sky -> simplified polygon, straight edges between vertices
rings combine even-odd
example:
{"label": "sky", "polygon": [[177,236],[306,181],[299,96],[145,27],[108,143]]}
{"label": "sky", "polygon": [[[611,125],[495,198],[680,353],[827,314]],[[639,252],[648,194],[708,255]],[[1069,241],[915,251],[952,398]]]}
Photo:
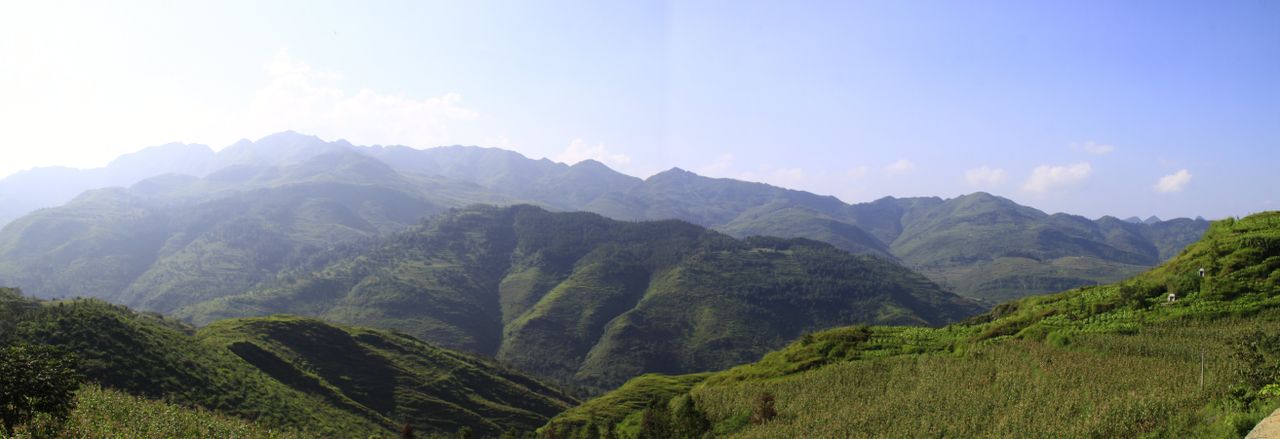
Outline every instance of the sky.
{"label": "sky", "polygon": [[290,130],[361,144],[400,144],[420,148],[456,144],[490,146],[569,163],[590,158],[641,178],[677,166],[703,175],[757,181],[863,202],[886,196],[955,196],[982,190],[1051,212],[1098,216],[1224,217],[1280,208],[1280,36],[1280,1],[838,1],[826,2],[686,1],[658,2],[523,1],[353,2],[301,1],[82,2],[0,0],[0,176],[37,166],[98,167],[120,154],[170,142],[201,143],[219,149],[239,140]]}

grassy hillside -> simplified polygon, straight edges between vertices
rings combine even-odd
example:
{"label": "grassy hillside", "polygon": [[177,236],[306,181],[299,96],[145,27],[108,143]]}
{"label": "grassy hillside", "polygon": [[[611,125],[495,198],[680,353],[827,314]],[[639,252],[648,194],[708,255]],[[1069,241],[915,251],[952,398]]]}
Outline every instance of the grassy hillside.
{"label": "grassy hillside", "polygon": [[199,330],[196,339],[205,344],[225,348],[277,380],[325,400],[330,405],[383,421],[393,428],[404,421],[450,433],[466,426],[479,434],[495,436],[509,429],[531,430],[575,402],[572,398],[520,373],[472,356],[436,348],[402,334],[366,329],[339,327],[311,319],[288,316],[220,321]]}
{"label": "grassy hillside", "polygon": [[[1280,378],[1275,362],[1280,354],[1280,278],[1280,212],[1215,222],[1203,238],[1166,264],[1123,282],[1012,301],[965,322],[937,329],[872,326],[847,327],[808,335],[756,362],[706,376],[687,393],[717,433],[732,437],[1011,437],[1236,437],[1280,404],[1273,386]],[[624,421],[639,412],[582,416],[582,410],[570,410],[550,423],[543,431],[582,431],[581,425],[614,425],[623,435],[636,429]],[[764,422],[751,422],[752,413],[760,413],[761,395],[771,395],[776,416]],[[1167,302],[1169,292],[1178,295],[1175,302]]]}
{"label": "grassy hillside", "polygon": [[422,431],[454,432],[465,426],[478,433],[495,434],[511,429],[530,430],[573,403],[571,398],[526,376],[469,355],[443,350],[401,334],[335,326],[314,320],[284,316],[220,322],[198,331],[184,324],[92,300],[36,303],[18,298],[6,290],[0,320],[8,330],[3,338],[63,347],[79,356],[79,368],[93,383],[139,396],[201,407],[227,415],[251,419],[273,428],[289,428],[327,436],[359,436],[395,432],[407,421]]}
{"label": "grassy hillside", "polygon": [[199,438],[291,439],[311,437],[296,431],[269,428],[260,423],[224,415],[198,408],[189,408],[174,404],[150,400],[95,385],[88,385],[81,388],[76,397],[76,407],[62,425],[56,427],[44,418],[21,428],[11,437],[0,431],[0,438],[26,439],[45,438],[111,439],[116,438],[150,439]]}
{"label": "grassy hillside", "polygon": [[282,312],[318,316],[337,321],[399,330],[443,345],[494,356],[521,369],[593,389],[607,389],[645,372],[683,373],[720,368],[752,360],[770,348],[779,347],[802,332],[853,323],[939,325],[977,313],[978,305],[944,292],[924,278],[883,259],[852,255],[816,241],[755,238],[742,241],[687,223],[675,221],[632,223],[615,221],[588,213],[552,213],[529,205],[509,208],[478,207],[454,211],[367,247],[357,248],[312,273],[299,273],[295,279],[239,296],[209,302],[180,312],[198,323],[228,317]]}

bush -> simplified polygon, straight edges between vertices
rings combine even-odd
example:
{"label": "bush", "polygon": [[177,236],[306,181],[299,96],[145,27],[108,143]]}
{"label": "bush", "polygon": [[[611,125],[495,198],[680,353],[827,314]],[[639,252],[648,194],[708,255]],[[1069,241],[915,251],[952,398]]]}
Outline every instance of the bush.
{"label": "bush", "polygon": [[1267,334],[1261,331],[1254,331],[1244,336],[1234,343],[1231,356],[1233,360],[1232,368],[1238,384],[1247,389],[1246,395],[1252,395],[1255,390],[1260,389],[1269,384],[1277,383],[1280,379],[1280,334]]}
{"label": "bush", "polygon": [[688,393],[679,397],[674,401],[673,426],[675,437],[693,439],[701,438],[711,427],[710,423],[703,412],[698,408],[695,401]]}
{"label": "bush", "polygon": [[673,437],[670,412],[668,408],[668,401],[660,398],[654,398],[650,403],[642,415],[638,439],[668,439]]}
{"label": "bush", "polygon": [[83,379],[76,370],[74,357],[49,346],[15,344],[0,349],[0,417],[5,433],[12,433],[15,427],[31,420],[38,414],[45,414],[57,421],[63,421],[74,407],[75,393]]}
{"label": "bush", "polygon": [[766,423],[774,419],[777,414],[775,407],[775,395],[766,392],[759,395],[755,400],[753,407],[750,423],[754,425],[758,425]]}

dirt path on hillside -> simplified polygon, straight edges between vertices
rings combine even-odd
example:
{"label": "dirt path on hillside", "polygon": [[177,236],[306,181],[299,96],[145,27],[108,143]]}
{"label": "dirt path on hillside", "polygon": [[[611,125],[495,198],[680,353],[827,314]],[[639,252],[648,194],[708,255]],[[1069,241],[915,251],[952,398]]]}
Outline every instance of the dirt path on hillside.
{"label": "dirt path on hillside", "polygon": [[1246,437],[1246,439],[1280,439],[1280,408],[1272,413],[1257,424]]}

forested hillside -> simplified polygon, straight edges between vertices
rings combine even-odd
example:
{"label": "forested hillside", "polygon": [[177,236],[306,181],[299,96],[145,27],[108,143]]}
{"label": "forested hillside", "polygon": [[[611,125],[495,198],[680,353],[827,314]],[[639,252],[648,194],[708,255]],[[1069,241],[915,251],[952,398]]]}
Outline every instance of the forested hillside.
{"label": "forested hillside", "polygon": [[[257,421],[263,426],[317,435],[342,437],[391,434],[408,422],[424,432],[455,432],[465,427],[487,436],[510,430],[531,430],[575,402],[572,398],[530,377],[470,355],[441,349],[399,333],[331,325],[317,320],[283,316],[218,322],[200,330],[176,321],[93,300],[39,302],[21,297],[15,290],[0,290],[0,344],[15,342],[58,347],[75,355],[78,370],[96,385],[148,399],[159,399]],[[91,398],[110,397],[91,393]]]}
{"label": "forested hillside", "polygon": [[593,389],[608,389],[642,372],[680,373],[721,368],[747,361],[801,333],[850,323],[870,323],[932,326],[954,321],[981,311],[977,304],[945,292],[919,275],[881,258],[853,255],[815,241],[754,238],[743,241],[680,221],[628,223],[586,213],[553,213],[529,205],[506,208],[477,207],[453,211],[383,240],[325,256],[330,262],[312,272],[299,272],[272,286],[186,308],[177,315],[202,323],[228,317],[288,313],[322,317],[334,321],[396,329],[443,345],[494,356],[527,371]]}

